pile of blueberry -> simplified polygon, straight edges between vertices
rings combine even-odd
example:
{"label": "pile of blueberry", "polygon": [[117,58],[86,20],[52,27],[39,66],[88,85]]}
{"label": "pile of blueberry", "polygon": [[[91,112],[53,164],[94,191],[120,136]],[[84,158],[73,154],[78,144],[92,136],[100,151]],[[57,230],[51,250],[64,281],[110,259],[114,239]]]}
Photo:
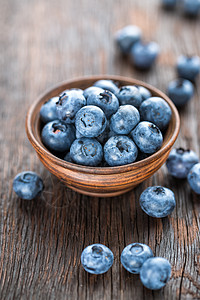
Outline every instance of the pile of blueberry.
{"label": "pile of blueberry", "polygon": [[162,6],[168,9],[172,9],[179,8],[182,10],[185,15],[192,17],[196,17],[199,15],[200,11],[200,1],[198,0],[161,0]]}
{"label": "pile of blueberry", "polygon": [[77,89],[69,89],[64,91],[57,97],[52,98],[41,107],[40,113],[40,117],[44,125],[41,132],[42,141],[47,148],[55,154],[67,161],[81,165],[94,166],[118,166],[132,163],[153,154],[161,148],[163,141],[163,134],[167,128],[171,118],[172,113],[170,107],[165,100],[159,97],[152,97],[150,91],[144,87],[131,85],[118,87],[112,80],[99,80],[85,90]]}
{"label": "pile of blueberry", "polygon": [[[132,243],[124,248],[121,254],[121,262],[124,268],[129,272],[135,274],[140,274],[140,278],[142,282],[145,287],[152,290],[156,290],[160,289],[166,285],[170,278],[171,274],[171,266],[168,260],[164,258],[160,257],[153,257],[153,253],[150,247],[144,244],[138,243]],[[83,250],[81,257],[81,262],[83,266],[86,271],[92,274],[102,274],[108,271],[112,265],[114,260],[114,256],[111,250],[107,247],[101,244],[94,244],[90,245]]]}

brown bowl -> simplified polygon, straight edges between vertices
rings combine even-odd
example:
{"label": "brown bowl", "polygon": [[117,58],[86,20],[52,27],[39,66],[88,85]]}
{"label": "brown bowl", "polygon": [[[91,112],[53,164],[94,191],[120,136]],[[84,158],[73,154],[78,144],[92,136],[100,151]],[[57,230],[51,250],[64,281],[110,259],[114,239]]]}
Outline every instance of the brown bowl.
{"label": "brown bowl", "polygon": [[[26,129],[27,135],[32,145],[36,151],[41,161],[48,170],[62,181],[68,187],[80,193],[92,196],[105,197],[110,197],[122,194],[132,189],[155,173],[165,162],[174,143],[179,133],[180,123],[179,115],[174,105],[168,97],[159,90],[143,82],[129,78],[117,76],[97,76],[85,77],[66,81],[58,85],[38,98],[31,106],[28,112],[26,120]],[[161,149],[149,157],[143,160],[123,166],[113,167],[88,167],[67,162],[53,155],[42,143],[40,134],[41,132],[41,123],[39,113],[41,107],[45,101],[52,97],[59,95],[63,90],[71,88],[79,88],[84,89],[90,86],[99,79],[111,79],[120,83],[118,85],[140,85],[145,87],[150,90],[153,96],[162,97],[170,105],[172,112],[172,117],[164,138],[163,144]]]}

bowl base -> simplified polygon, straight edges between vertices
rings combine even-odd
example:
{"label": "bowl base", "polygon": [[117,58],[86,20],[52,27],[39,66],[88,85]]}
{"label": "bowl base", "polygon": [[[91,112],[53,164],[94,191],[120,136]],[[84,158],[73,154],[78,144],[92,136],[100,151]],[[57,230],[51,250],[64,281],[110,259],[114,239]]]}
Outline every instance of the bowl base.
{"label": "bowl base", "polygon": [[67,186],[71,189],[77,192],[88,196],[104,198],[119,196],[120,195],[128,192],[136,187],[137,186],[133,186],[127,189],[121,190],[115,192],[103,193],[86,191],[70,186],[71,187]]}

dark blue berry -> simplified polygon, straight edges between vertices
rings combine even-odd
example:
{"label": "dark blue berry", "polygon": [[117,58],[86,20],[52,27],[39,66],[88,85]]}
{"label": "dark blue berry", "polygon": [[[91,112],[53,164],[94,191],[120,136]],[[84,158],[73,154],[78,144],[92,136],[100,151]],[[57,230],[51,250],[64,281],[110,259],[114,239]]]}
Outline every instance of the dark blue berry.
{"label": "dark blue berry", "polygon": [[168,9],[171,9],[175,8],[176,4],[177,4],[177,0],[161,0],[163,6]]}
{"label": "dark blue berry", "polygon": [[200,194],[200,163],[198,163],[194,165],[189,172],[187,177],[188,181],[189,184],[191,188],[195,193]]}
{"label": "dark blue berry", "polygon": [[91,86],[89,87],[83,91],[83,94],[86,99],[86,101],[88,97],[92,95],[96,95],[99,94],[105,90],[99,87],[93,86]]}
{"label": "dark blue berry", "polygon": [[141,38],[142,33],[140,28],[136,26],[132,25],[129,25],[125,27],[116,32],[115,36],[115,40],[119,48],[123,54],[127,54],[131,51],[130,50],[134,43],[138,42]]}
{"label": "dark blue berry", "polygon": [[182,55],[178,57],[177,65],[176,66],[179,77],[193,81],[194,81],[200,72],[200,58],[197,56],[188,56]]}
{"label": "dark blue berry", "polygon": [[40,112],[40,116],[41,120],[45,123],[47,123],[54,120],[58,119],[56,104],[58,102],[59,98],[60,97],[55,97],[51,98],[41,106]]}
{"label": "dark blue berry", "polygon": [[139,108],[142,102],[142,97],[139,90],[136,86],[132,86],[130,85],[128,86],[123,86],[121,87],[117,96],[121,105],[123,105],[127,104],[135,106],[137,108]]}
{"label": "dark blue berry", "polygon": [[99,80],[94,83],[93,86],[99,87],[105,90],[111,91],[113,94],[117,95],[119,89],[118,88],[116,84],[111,80],[107,80],[103,79],[105,80]]}
{"label": "dark blue berry", "polygon": [[193,17],[197,17],[200,11],[200,1],[198,0],[183,0],[182,3],[184,13],[189,16]]}
{"label": "dark blue berry", "polygon": [[177,79],[172,81],[171,81],[168,86],[167,93],[169,97],[174,103],[177,107],[180,107],[184,105],[189,101],[190,101],[193,96],[194,92],[194,88],[192,83],[189,81],[185,79]]}
{"label": "dark blue berry", "polygon": [[69,152],[64,156],[64,160],[68,162],[73,163],[73,161],[71,157],[70,152]]}
{"label": "dark blue berry", "polygon": [[142,86],[135,86],[137,87],[142,98],[142,102],[147,99],[151,97],[152,95],[150,91],[146,88]]}

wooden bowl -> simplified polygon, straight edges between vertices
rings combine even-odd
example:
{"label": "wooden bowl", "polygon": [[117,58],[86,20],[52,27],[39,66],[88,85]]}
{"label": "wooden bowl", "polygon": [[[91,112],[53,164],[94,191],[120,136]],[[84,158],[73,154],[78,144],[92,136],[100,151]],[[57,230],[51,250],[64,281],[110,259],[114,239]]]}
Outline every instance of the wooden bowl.
{"label": "wooden bowl", "polygon": [[[62,181],[65,185],[74,190],[83,194],[101,197],[110,197],[122,194],[132,189],[151,176],[164,164],[175,141],[179,133],[180,123],[179,115],[174,105],[168,97],[159,90],[143,82],[129,78],[117,76],[97,76],[85,77],[66,81],[58,85],[38,98],[31,106],[28,112],[26,120],[26,129],[27,135],[32,145],[36,151],[40,160],[48,170]],[[99,79],[111,79],[120,83],[118,85],[140,85],[145,87],[150,90],[153,96],[162,97],[170,105],[172,112],[172,117],[164,138],[163,144],[161,149],[149,157],[141,161],[122,166],[114,167],[88,167],[67,162],[53,155],[42,143],[40,134],[41,132],[41,123],[39,113],[41,107],[45,101],[52,97],[60,94],[63,90],[71,88],[79,88],[84,89],[90,86]]]}

